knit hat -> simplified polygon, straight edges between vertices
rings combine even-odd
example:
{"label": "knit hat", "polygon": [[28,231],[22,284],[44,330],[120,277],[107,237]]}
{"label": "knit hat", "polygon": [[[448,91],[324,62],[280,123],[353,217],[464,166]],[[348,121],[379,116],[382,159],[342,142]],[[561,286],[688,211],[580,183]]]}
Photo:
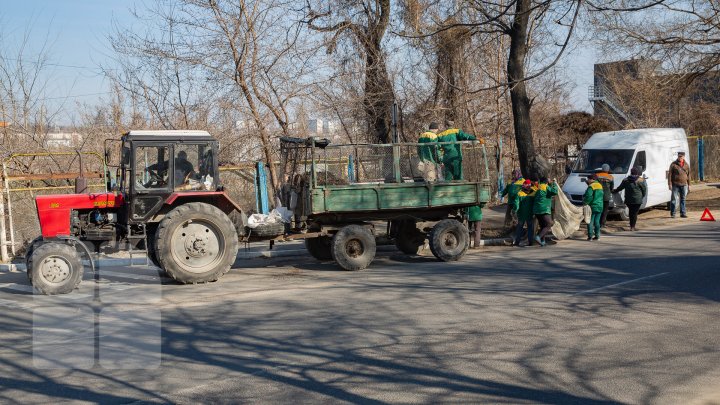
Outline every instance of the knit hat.
{"label": "knit hat", "polygon": [[439,129],[439,126],[437,122],[431,122],[429,125],[429,129],[431,130],[435,129]]}
{"label": "knit hat", "polygon": [[604,172],[610,172],[610,168],[609,164],[606,163],[601,166],[601,170]]}

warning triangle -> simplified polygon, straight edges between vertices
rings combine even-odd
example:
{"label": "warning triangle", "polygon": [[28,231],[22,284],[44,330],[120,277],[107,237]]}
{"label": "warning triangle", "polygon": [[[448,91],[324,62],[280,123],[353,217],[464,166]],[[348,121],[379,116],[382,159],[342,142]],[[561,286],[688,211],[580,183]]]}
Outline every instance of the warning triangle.
{"label": "warning triangle", "polygon": [[708,208],[706,208],[703,213],[700,219],[700,221],[715,221],[714,217],[713,216]]}

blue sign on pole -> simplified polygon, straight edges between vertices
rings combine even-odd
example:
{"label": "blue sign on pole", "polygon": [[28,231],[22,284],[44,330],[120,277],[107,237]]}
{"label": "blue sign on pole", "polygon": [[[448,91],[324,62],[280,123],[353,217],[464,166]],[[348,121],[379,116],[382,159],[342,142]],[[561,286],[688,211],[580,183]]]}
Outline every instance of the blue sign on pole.
{"label": "blue sign on pole", "polygon": [[704,181],[704,142],[703,137],[698,137],[697,145],[698,147],[698,176],[700,181]]}
{"label": "blue sign on pole", "polygon": [[354,172],[353,155],[351,154],[348,159],[347,174],[348,172],[348,182],[350,183],[354,183],[355,181],[354,176]]}
{"label": "blue sign on pole", "polygon": [[498,142],[497,156],[496,156],[498,168],[498,200],[502,202],[502,192],[505,186],[504,179],[504,170],[502,156],[502,148],[503,144],[502,141],[502,137],[499,137]]}
{"label": "blue sign on pole", "polygon": [[262,161],[256,162],[256,176],[255,183],[256,191],[256,209],[258,213],[265,214],[269,214],[269,201],[267,187],[267,182],[264,165]]}

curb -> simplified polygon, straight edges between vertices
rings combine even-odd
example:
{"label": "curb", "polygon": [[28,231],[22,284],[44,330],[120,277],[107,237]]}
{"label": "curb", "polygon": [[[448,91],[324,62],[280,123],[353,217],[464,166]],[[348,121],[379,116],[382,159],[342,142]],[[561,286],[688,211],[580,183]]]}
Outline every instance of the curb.
{"label": "curb", "polygon": [[[308,252],[304,249],[272,250],[258,251],[260,252],[244,251],[241,248],[238,252],[237,259],[277,258],[284,257],[293,257],[304,256]],[[103,258],[96,262],[97,268],[120,266],[143,265],[147,262],[144,257],[132,259],[132,264],[130,258]],[[22,272],[26,271],[26,267],[24,263],[4,263],[0,265],[0,273],[7,272]],[[501,238],[497,239],[482,239],[480,246],[505,246],[513,241],[511,238]],[[396,251],[395,245],[382,245],[377,247],[377,251]],[[83,264],[88,265],[89,261],[83,259]]]}

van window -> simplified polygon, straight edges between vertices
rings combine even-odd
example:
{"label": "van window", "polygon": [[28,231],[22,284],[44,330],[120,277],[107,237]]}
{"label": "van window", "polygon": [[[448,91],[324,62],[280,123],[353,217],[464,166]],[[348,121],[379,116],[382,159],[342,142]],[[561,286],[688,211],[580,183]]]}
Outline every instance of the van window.
{"label": "van window", "polygon": [[646,153],[645,151],[641,151],[637,153],[633,166],[639,169],[641,173],[645,171],[647,169],[646,158]]}
{"label": "van window", "polygon": [[630,165],[634,152],[632,149],[583,149],[580,153],[573,170],[574,173],[592,173],[601,168],[603,164],[608,164],[612,173],[619,174],[624,174],[629,171]]}

